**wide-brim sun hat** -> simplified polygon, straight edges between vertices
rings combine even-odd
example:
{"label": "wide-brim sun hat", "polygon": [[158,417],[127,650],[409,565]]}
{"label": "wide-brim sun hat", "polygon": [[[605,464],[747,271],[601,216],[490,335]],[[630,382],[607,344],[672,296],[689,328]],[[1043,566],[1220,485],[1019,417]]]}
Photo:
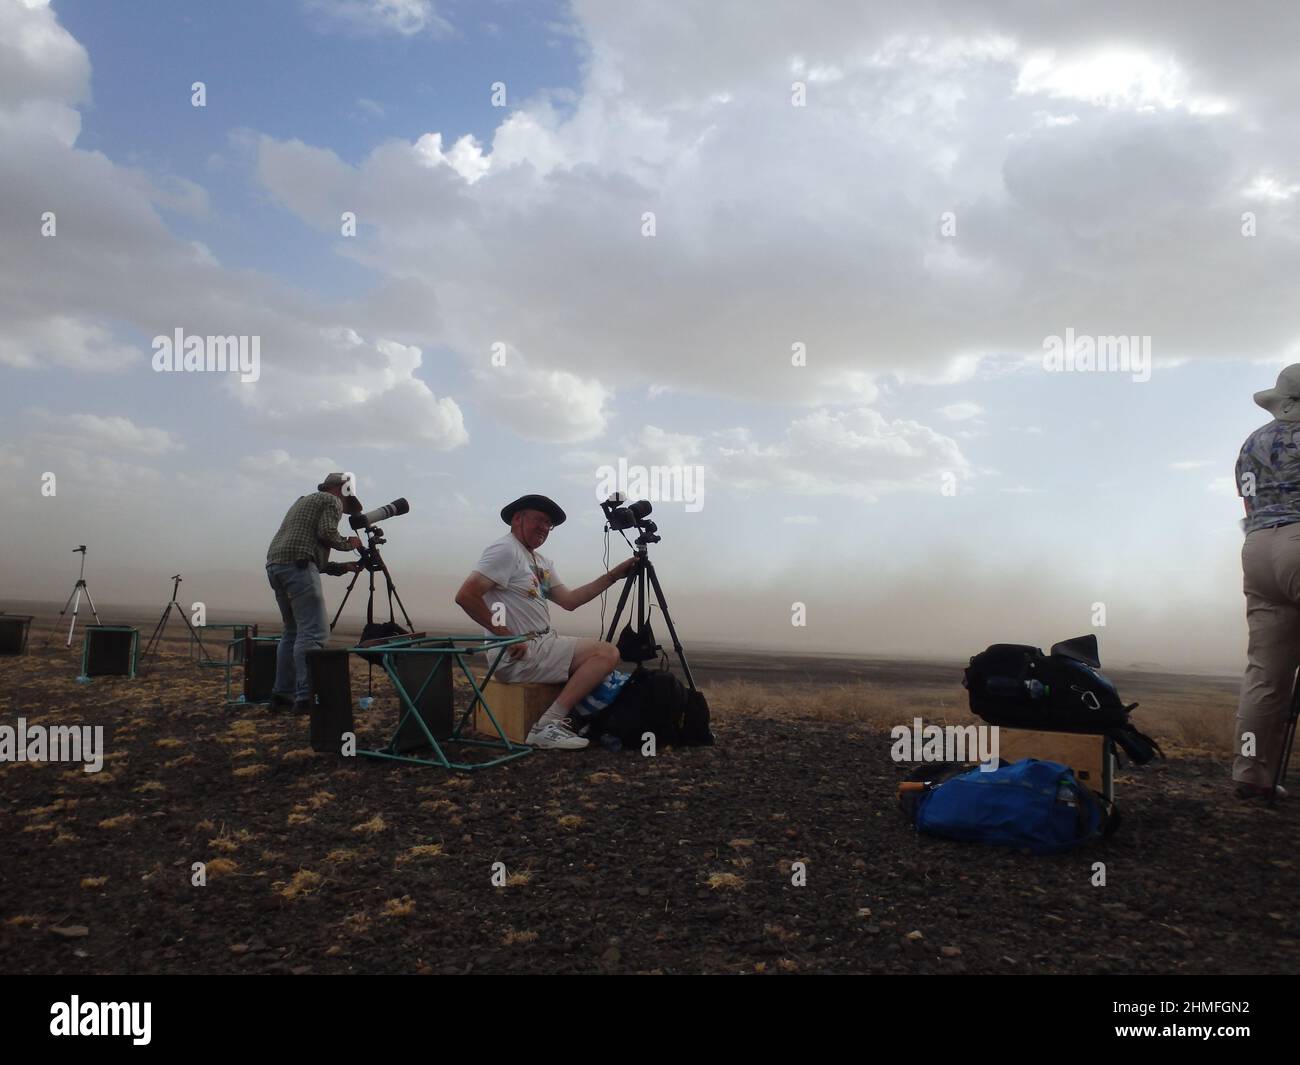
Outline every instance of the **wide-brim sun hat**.
{"label": "wide-brim sun hat", "polygon": [[1256,404],[1265,409],[1276,419],[1291,422],[1300,422],[1300,364],[1293,364],[1281,370],[1274,388],[1256,392],[1253,397]]}
{"label": "wide-brim sun hat", "polygon": [[551,498],[538,494],[529,494],[520,497],[505,506],[500,512],[503,522],[510,524],[513,515],[520,510],[529,509],[541,511],[549,517],[553,527],[560,525],[567,519],[565,513]]}

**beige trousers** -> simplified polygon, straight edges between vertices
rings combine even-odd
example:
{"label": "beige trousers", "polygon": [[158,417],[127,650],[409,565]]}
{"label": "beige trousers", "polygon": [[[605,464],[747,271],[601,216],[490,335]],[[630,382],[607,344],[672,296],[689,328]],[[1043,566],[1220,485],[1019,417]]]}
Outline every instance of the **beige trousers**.
{"label": "beige trousers", "polygon": [[[1269,786],[1283,753],[1283,741],[1293,682],[1300,662],[1300,522],[1249,533],[1242,548],[1243,586],[1246,598],[1249,633],[1247,661],[1236,722],[1236,742],[1233,775],[1234,781]],[[1242,753],[1250,735],[1254,735],[1254,755],[1248,756]]]}

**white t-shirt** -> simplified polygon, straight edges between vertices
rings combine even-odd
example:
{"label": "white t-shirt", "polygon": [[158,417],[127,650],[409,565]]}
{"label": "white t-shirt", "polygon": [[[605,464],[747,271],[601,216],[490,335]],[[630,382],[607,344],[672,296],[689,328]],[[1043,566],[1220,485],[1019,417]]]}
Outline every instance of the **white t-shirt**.
{"label": "white t-shirt", "polygon": [[[561,583],[550,560],[528,549],[510,532],[487,547],[473,569],[491,580],[494,586],[482,597],[490,612],[500,602],[504,615],[502,622],[513,635],[546,630],[550,627],[547,599],[551,588]],[[486,635],[495,635],[489,630],[485,630]]]}

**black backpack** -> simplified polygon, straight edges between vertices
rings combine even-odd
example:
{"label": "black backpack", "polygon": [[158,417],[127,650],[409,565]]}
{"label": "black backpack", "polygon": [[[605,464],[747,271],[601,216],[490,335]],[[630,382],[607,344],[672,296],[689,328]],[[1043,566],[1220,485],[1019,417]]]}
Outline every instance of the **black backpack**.
{"label": "black backpack", "polygon": [[657,745],[700,746],[713,744],[708,704],[700,690],[688,688],[666,669],[650,670],[638,666],[610,705],[589,724],[588,735],[593,738],[606,734],[615,736],[625,748],[640,748],[645,732],[654,733]]}
{"label": "black backpack", "polygon": [[968,690],[971,711],[991,724],[1030,729],[1103,734],[1109,737],[1138,765],[1163,755],[1158,745],[1129,722],[1129,714],[1138,704],[1123,704],[1113,683],[1099,672],[1100,665],[1096,635],[1091,634],[1054,644],[1047,655],[1032,645],[996,644],[971,658],[962,683]]}

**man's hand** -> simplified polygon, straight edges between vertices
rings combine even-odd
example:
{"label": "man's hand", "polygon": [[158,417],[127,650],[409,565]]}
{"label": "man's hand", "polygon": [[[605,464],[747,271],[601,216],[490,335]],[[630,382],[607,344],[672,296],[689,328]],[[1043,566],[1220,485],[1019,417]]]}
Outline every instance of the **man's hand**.
{"label": "man's hand", "polygon": [[609,571],[610,578],[615,581],[623,578],[632,570],[636,563],[635,556],[621,563]]}
{"label": "man's hand", "polygon": [[528,651],[528,642],[520,642],[509,647],[507,652],[511,660],[518,661],[527,655]]}
{"label": "man's hand", "polygon": [[348,550],[355,550],[359,551],[361,547],[361,542],[358,536],[347,537]]}

